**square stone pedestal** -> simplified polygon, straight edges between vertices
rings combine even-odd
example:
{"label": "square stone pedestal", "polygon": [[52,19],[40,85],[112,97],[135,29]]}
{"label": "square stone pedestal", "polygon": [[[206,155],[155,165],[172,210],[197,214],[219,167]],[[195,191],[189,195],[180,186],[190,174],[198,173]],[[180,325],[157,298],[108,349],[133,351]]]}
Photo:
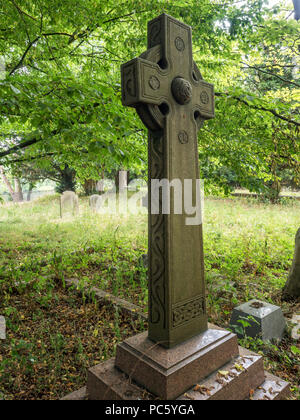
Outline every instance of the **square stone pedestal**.
{"label": "square stone pedestal", "polygon": [[[88,375],[87,391],[90,399],[98,399],[123,398],[127,391],[115,385],[120,382],[120,376],[117,371],[127,375],[127,384],[132,382],[137,384],[153,395],[165,400],[177,398],[195,384],[237,357],[239,353],[236,335],[226,331],[214,329],[208,329],[207,331],[180,344],[171,349],[167,349],[149,340],[147,332],[132,337],[118,345],[114,366],[111,365],[111,361],[104,363],[100,369],[96,367],[89,370]],[[115,380],[111,381],[114,376]]]}
{"label": "square stone pedestal", "polygon": [[290,394],[289,384],[279,378],[264,372],[263,357],[238,346],[236,335],[213,326],[209,330],[171,349],[166,349],[148,339],[147,333],[140,334],[129,339],[118,345],[116,357],[89,369],[87,386],[63,398],[65,400],[152,400],[157,399],[168,400],[274,400],[287,399]]}
{"label": "square stone pedestal", "polygon": [[234,308],[231,319],[230,324],[233,329],[237,326],[241,327],[242,325],[239,320],[247,321],[250,325],[245,328],[244,334],[238,333],[237,334],[240,339],[246,336],[255,338],[259,337],[264,341],[269,341],[273,339],[277,339],[281,340],[283,336],[286,327],[286,323],[282,311],[280,307],[273,305],[269,303],[256,300],[252,300],[235,308]]}

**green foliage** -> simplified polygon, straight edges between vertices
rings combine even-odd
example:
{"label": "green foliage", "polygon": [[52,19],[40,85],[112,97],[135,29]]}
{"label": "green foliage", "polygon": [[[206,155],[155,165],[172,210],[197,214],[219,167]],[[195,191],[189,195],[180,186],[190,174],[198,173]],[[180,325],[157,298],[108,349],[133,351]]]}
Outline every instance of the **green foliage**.
{"label": "green foliage", "polygon": [[292,171],[294,184],[299,184],[299,141],[298,137],[299,87],[296,71],[298,60],[297,52],[299,25],[292,19],[286,19],[287,11],[279,5],[271,9],[264,0],[236,1],[191,0],[170,2],[159,0],[149,2],[144,0],[134,1],[67,0],[62,3],[57,0],[26,0],[20,5],[14,1],[3,2],[0,7],[0,53],[6,61],[6,77],[0,81],[0,124],[1,128],[0,163],[11,166],[14,171],[28,162],[40,170],[49,171],[54,164],[63,167],[67,164],[76,171],[78,180],[97,179],[104,169],[114,170],[121,166],[140,173],[146,170],[147,154],[146,132],[134,111],[126,109],[121,105],[120,64],[137,56],[146,49],[146,22],[164,11],[193,26],[194,57],[205,79],[216,85],[216,119],[206,123],[199,136],[201,176],[210,184],[218,185],[227,193],[237,184],[258,192],[279,191],[284,175],[283,171]]}
{"label": "green foliage", "polygon": [[[113,339],[118,340],[133,332],[129,325],[124,327],[121,315],[114,310],[111,319],[103,325],[97,323],[104,318],[102,309],[95,309],[95,300],[90,292],[77,299],[65,290],[65,280],[71,278],[79,279],[79,289],[96,287],[137,304],[147,311],[147,268],[141,263],[141,257],[147,251],[147,216],[124,217],[97,215],[89,210],[87,198],[80,198],[80,213],[77,217],[60,219],[58,196],[52,196],[19,206],[0,206],[0,311],[7,319],[9,347],[7,342],[0,348],[0,357],[6,347],[8,356],[0,360],[0,393],[15,388],[14,374],[22,374],[22,390],[35,379],[46,376],[38,374],[40,368],[44,373],[47,365],[47,383],[42,386],[54,393],[51,398],[60,397],[65,394],[57,395],[57,387],[66,388],[66,383],[60,384],[61,378],[66,376],[76,389],[84,384],[85,368],[112,356]],[[204,247],[209,321],[221,326],[227,327],[233,307],[252,299],[264,300],[282,307],[285,314],[293,310],[292,304],[280,302],[281,291],[289,272],[294,246],[292,238],[299,222],[299,201],[287,206],[265,204],[238,199],[206,199],[205,205]],[[253,350],[262,352],[272,372],[288,374],[296,389],[299,378],[299,356],[292,339],[285,340],[277,349],[258,340],[247,338],[240,343]],[[246,328],[251,318],[240,323],[241,328]],[[96,320],[92,319],[86,313],[88,306]],[[111,332],[109,339],[103,335],[108,328]],[[65,360],[71,356],[70,370]],[[34,389],[40,389],[41,384],[36,384]],[[139,330],[144,330],[145,326],[141,323]]]}

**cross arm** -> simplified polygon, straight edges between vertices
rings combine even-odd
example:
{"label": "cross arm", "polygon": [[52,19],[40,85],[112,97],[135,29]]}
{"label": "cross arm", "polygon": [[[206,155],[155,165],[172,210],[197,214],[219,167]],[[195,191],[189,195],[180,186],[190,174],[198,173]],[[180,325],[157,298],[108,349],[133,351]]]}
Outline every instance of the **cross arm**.
{"label": "cross arm", "polygon": [[201,79],[197,84],[193,86],[193,104],[194,112],[198,112],[200,117],[206,119],[211,119],[215,117],[215,100],[214,85],[206,82]]}
{"label": "cross arm", "polygon": [[121,66],[122,88],[122,102],[124,106],[128,106],[135,107],[141,104],[148,104],[159,105],[163,102],[167,101],[169,92],[169,86],[167,74],[163,72],[157,64],[140,58],[137,58]]}

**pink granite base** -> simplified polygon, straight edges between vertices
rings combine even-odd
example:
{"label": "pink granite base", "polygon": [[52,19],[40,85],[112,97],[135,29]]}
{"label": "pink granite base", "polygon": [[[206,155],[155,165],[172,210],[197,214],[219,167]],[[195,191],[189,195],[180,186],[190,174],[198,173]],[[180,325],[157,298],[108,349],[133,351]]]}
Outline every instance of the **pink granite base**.
{"label": "pink granite base", "polygon": [[[218,335],[216,331],[223,332],[217,328],[212,334],[197,337],[170,350],[165,349],[150,342],[144,334],[140,334],[119,345],[117,355],[117,360],[113,358],[88,370],[87,386],[67,396],[62,400],[155,400],[159,399],[186,400],[282,400],[290,398],[290,389],[289,384],[279,378],[264,372],[262,357],[241,347],[236,346],[236,336],[225,331]],[[130,374],[120,370],[121,365]],[[226,361],[221,365],[222,359]]]}
{"label": "pink granite base", "polygon": [[[236,335],[226,331],[210,329],[205,332],[171,349],[167,349],[154,343],[148,339],[147,333],[142,333],[131,338],[118,345],[115,365],[119,370],[127,375],[129,379],[143,387],[152,394],[162,399],[174,399],[186,391],[193,385],[238,356],[238,345]],[[90,395],[92,392],[95,397],[94,390],[98,381],[95,377],[94,372],[90,369],[87,388]]]}

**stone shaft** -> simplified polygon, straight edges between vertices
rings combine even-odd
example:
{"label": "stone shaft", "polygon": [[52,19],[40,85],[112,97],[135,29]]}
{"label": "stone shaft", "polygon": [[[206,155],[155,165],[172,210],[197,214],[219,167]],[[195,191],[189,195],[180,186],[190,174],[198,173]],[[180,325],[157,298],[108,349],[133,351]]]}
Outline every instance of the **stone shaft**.
{"label": "stone shaft", "polygon": [[[122,66],[122,99],[124,105],[135,107],[141,119],[149,130],[149,318],[149,338],[165,347],[170,348],[206,330],[207,323],[205,296],[203,248],[199,185],[198,148],[197,132],[204,120],[214,117],[214,89],[212,85],[203,81],[201,74],[193,60],[191,28],[168,15],[164,14],[148,23],[148,50],[142,56],[127,63]],[[164,192],[160,189],[158,214],[153,211],[154,193],[152,187],[152,180],[169,181],[170,212],[165,211]],[[191,195],[186,194],[185,181],[190,182],[191,188]],[[181,209],[177,209],[178,201],[182,203]],[[175,194],[180,199],[175,202]],[[189,211],[194,206],[194,214]]]}

